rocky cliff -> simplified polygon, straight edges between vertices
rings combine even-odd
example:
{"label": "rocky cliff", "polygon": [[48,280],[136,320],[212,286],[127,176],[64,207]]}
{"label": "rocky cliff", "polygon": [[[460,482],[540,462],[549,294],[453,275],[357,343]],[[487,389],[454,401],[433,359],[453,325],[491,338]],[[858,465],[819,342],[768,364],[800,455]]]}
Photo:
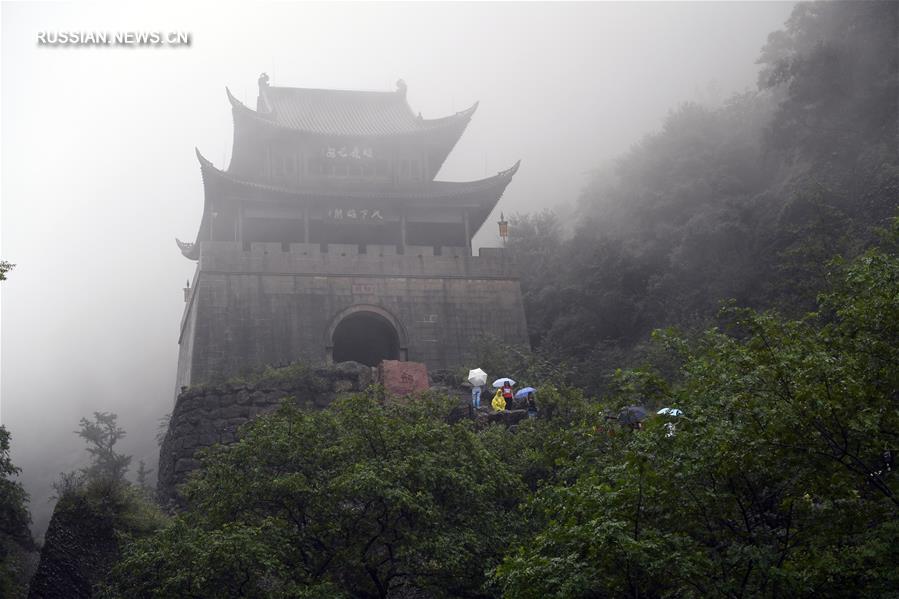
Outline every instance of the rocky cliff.
{"label": "rocky cliff", "polygon": [[60,499],[55,509],[47,531],[38,567],[30,585],[28,599],[75,599],[92,597],[95,585],[102,581],[119,556],[120,550],[116,532],[116,522],[109,512],[94,505],[83,495],[74,493]]}

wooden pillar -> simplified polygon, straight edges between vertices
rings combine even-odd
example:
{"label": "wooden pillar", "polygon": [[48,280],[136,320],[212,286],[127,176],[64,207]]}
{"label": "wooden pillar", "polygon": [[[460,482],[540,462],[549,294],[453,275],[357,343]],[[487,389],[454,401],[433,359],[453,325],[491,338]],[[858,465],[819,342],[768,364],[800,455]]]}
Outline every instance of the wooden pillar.
{"label": "wooden pillar", "polygon": [[404,255],[406,250],[407,240],[407,223],[405,209],[405,205],[401,210],[401,246]]}
{"label": "wooden pillar", "polygon": [[304,243],[307,244],[309,243],[309,223],[310,211],[308,203],[304,207],[304,213],[303,217],[304,223]]}
{"label": "wooden pillar", "polygon": [[465,245],[469,250],[469,255],[471,252],[471,236],[470,229],[469,212],[467,208],[463,212],[464,227],[465,237]]}

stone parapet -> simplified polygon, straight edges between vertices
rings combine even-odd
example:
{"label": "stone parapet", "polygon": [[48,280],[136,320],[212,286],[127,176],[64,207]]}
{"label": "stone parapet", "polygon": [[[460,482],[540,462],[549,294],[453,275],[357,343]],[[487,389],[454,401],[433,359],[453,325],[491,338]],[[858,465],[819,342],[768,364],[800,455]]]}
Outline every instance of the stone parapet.
{"label": "stone parapet", "polygon": [[273,376],[252,382],[232,382],[206,385],[183,389],[178,395],[160,451],[158,471],[158,494],[162,505],[179,506],[183,503],[177,493],[177,487],[186,481],[189,474],[201,466],[195,452],[216,444],[231,444],[237,440],[239,428],[259,415],[274,411],[285,401],[291,401],[303,409],[320,409],[326,407],[341,393],[351,393],[365,390],[374,380],[373,368],[352,361],[326,367],[303,369],[295,366],[279,371],[273,371]]}
{"label": "stone parapet", "polygon": [[404,254],[398,254],[395,246],[373,245],[363,246],[366,253],[360,253],[360,246],[348,244],[330,244],[324,247],[314,244],[251,243],[248,251],[239,242],[201,242],[199,267],[202,272],[250,273],[259,274],[291,274],[381,276],[415,276],[517,279],[514,260],[501,248],[482,248],[478,256],[471,256],[468,248],[440,247],[440,255],[434,255],[434,248],[430,246],[406,246]]}

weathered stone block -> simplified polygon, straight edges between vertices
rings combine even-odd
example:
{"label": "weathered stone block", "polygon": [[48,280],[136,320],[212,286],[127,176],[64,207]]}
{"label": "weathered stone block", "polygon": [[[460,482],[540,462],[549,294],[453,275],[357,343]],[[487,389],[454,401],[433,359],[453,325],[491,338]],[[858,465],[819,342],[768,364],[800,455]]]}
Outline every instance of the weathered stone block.
{"label": "weathered stone block", "polygon": [[332,388],[335,393],[344,393],[352,390],[355,386],[354,382],[349,380],[342,379],[334,382]]}
{"label": "weathered stone block", "polygon": [[195,470],[201,466],[201,464],[198,460],[191,458],[180,458],[175,462],[174,469],[175,473],[182,473],[191,471]]}
{"label": "weathered stone block", "polygon": [[236,405],[227,406],[220,409],[217,413],[217,417],[224,419],[234,419],[239,418],[246,419],[248,416],[248,406],[235,404]]}
{"label": "weathered stone block", "polygon": [[218,429],[214,432],[209,432],[198,435],[194,438],[196,442],[195,447],[208,447],[214,444],[219,442],[219,436]]}
{"label": "weathered stone block", "polygon": [[311,376],[303,375],[266,382],[263,389],[254,389],[254,385],[236,384],[222,384],[185,390],[176,401],[167,433],[160,450],[158,495],[163,505],[181,505],[176,490],[177,485],[185,481],[188,473],[201,465],[195,457],[195,451],[218,443],[229,444],[237,441],[240,428],[254,417],[276,410],[285,400],[310,409],[327,407],[337,394],[331,389],[336,385],[347,392],[362,391],[372,380],[372,369],[356,362],[313,369]]}
{"label": "weathered stone block", "polygon": [[271,395],[257,391],[251,398],[253,405],[260,406],[268,405],[272,403]]}

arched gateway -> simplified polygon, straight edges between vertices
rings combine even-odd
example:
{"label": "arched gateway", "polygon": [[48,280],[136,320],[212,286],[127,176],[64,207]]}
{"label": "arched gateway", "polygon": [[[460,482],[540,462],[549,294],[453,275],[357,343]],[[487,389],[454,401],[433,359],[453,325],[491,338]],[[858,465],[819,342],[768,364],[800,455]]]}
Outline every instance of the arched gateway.
{"label": "arched gateway", "polygon": [[328,342],[327,351],[332,362],[356,361],[374,367],[383,360],[406,360],[406,342],[402,327],[390,313],[375,306],[354,306],[340,313],[332,322],[327,334]]}

